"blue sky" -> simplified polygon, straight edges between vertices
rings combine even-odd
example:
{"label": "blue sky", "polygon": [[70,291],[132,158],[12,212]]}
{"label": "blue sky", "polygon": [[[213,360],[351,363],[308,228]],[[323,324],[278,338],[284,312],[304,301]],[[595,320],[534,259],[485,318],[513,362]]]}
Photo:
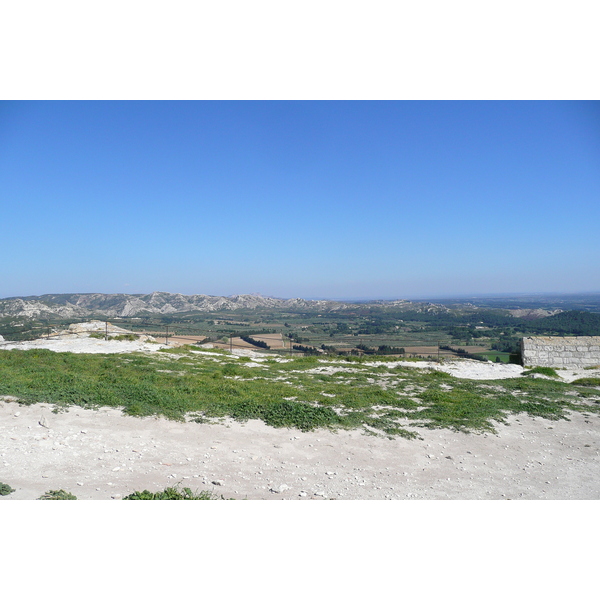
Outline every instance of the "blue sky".
{"label": "blue sky", "polygon": [[160,291],[222,295],[253,293],[280,297],[341,298],[404,298],[512,293],[600,291],[600,103],[569,101],[298,101],[108,101],[4,101],[0,103],[0,186],[4,256],[0,269],[0,297],[68,292],[145,293]]}

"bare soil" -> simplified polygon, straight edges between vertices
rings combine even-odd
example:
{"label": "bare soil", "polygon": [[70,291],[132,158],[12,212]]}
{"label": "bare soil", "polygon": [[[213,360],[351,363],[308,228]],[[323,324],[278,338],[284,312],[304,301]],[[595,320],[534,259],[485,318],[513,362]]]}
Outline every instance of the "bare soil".
{"label": "bare soil", "polygon": [[[182,335],[178,335],[176,336],[169,336],[168,341],[169,345],[175,346],[179,346],[193,344],[200,342],[206,339],[206,336]],[[160,336],[155,336],[157,341],[164,341],[164,338],[161,340]]]}

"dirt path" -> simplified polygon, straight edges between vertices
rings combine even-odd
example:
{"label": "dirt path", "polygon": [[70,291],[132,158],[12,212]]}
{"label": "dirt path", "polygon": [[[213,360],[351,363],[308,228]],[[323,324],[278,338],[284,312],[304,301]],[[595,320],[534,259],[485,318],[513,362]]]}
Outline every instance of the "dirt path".
{"label": "dirt path", "polygon": [[9,483],[16,491],[0,500],[36,499],[47,490],[63,488],[81,499],[117,499],[133,491],[146,489],[157,491],[176,484],[198,490],[208,489],[227,498],[272,499],[600,499],[600,419],[573,413],[570,421],[552,422],[538,418],[510,417],[510,425],[498,427],[499,434],[464,434],[441,430],[422,430],[423,440],[386,439],[367,436],[357,431],[334,433],[322,430],[307,433],[286,429],[274,429],[254,420],[243,425],[229,420],[219,424],[178,423],[158,418],[137,418],[122,415],[118,410],[106,408],[95,411],[74,407],[56,415],[49,404],[22,406],[15,402],[0,402],[0,482]]}

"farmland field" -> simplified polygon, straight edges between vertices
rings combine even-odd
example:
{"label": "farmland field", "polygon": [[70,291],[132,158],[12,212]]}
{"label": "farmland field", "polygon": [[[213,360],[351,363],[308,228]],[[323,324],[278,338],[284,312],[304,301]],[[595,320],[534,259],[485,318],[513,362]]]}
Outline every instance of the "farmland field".
{"label": "farmland field", "polygon": [[[530,309],[504,308],[497,306],[476,306],[469,302],[405,304],[397,307],[373,303],[356,304],[345,308],[320,312],[313,309],[280,309],[262,308],[147,315],[143,317],[111,318],[111,323],[136,333],[153,335],[159,340],[170,340],[173,345],[204,342],[218,348],[252,348],[253,344],[242,340],[250,338],[268,345],[273,353],[284,353],[355,354],[409,355],[432,357],[468,354],[493,361],[519,361],[520,339],[526,335],[600,335],[599,314],[580,310],[560,311],[569,304],[544,303],[545,311],[531,313]],[[41,321],[4,317],[0,322],[0,333],[6,340],[35,339],[74,322],[58,318]],[[516,301],[508,299],[504,306],[517,307]],[[550,314],[551,309],[560,313],[544,317],[539,315]]]}

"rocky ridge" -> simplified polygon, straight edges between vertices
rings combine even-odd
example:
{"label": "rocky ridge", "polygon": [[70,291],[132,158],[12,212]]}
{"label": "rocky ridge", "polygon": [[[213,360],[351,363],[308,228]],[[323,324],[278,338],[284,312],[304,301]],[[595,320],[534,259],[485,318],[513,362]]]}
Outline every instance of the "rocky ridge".
{"label": "rocky ridge", "polygon": [[[167,314],[191,312],[207,312],[230,310],[269,308],[276,309],[303,309],[327,312],[361,307],[365,305],[329,300],[306,300],[301,298],[285,299],[266,297],[255,294],[245,294],[226,297],[220,296],[175,294],[166,292],[154,292],[150,294],[104,294],[98,293],[76,294],[51,294],[40,296],[9,298],[0,300],[0,317],[48,318],[46,317],[78,318],[99,315],[110,317],[128,317],[153,314]],[[388,305],[392,307],[405,306],[409,308],[421,310],[434,310],[446,308],[431,304],[414,303],[404,300],[396,300],[388,302],[375,302],[379,305]]]}

